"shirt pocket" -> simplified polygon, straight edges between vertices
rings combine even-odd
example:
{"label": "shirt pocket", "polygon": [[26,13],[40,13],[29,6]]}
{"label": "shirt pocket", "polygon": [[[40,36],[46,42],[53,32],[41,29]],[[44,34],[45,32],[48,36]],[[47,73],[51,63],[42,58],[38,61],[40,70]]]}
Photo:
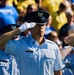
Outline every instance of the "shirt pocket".
{"label": "shirt pocket", "polygon": [[55,51],[51,50],[44,50],[41,52],[45,58],[46,59],[55,59],[56,58],[55,53]]}
{"label": "shirt pocket", "polygon": [[35,60],[34,59],[33,52],[32,52],[28,51],[30,52],[25,52],[25,54],[23,54],[24,58],[24,62],[26,67],[34,67]]}
{"label": "shirt pocket", "polygon": [[46,55],[45,54],[46,61],[45,59],[44,64],[50,68],[53,68],[54,67],[55,57],[54,55],[48,55],[50,56]]}
{"label": "shirt pocket", "polygon": [[33,51],[25,51],[25,53],[23,54],[25,58],[32,58],[33,56]]}
{"label": "shirt pocket", "polygon": [[45,67],[47,67],[51,69],[52,68],[54,68],[54,64],[56,56],[55,58],[55,52],[53,51],[43,51],[44,56],[41,60],[41,61]]}

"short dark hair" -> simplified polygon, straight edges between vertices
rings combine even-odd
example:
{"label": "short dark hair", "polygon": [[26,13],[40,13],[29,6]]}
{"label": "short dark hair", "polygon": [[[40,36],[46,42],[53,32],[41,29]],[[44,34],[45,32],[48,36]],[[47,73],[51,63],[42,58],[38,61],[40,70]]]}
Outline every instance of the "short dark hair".
{"label": "short dark hair", "polygon": [[59,8],[66,9],[66,5],[64,3],[60,3]]}

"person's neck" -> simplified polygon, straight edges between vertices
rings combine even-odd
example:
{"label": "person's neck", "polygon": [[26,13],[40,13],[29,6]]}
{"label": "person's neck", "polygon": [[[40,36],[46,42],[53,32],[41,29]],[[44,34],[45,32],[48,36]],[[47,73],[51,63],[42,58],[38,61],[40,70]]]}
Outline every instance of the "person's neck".
{"label": "person's neck", "polygon": [[50,26],[51,25],[47,25],[46,28],[49,28]]}
{"label": "person's neck", "polygon": [[40,44],[38,45],[42,45],[44,41],[44,37],[42,36],[31,36]]}
{"label": "person's neck", "polygon": [[62,10],[59,10],[57,12],[59,16],[62,12],[60,11]]}

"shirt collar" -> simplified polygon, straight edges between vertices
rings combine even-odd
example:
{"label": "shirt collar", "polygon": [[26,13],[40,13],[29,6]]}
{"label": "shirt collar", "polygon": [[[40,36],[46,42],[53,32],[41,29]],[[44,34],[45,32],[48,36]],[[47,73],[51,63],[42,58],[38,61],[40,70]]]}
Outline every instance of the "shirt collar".
{"label": "shirt collar", "polygon": [[34,40],[32,36],[33,35],[30,35],[28,36],[30,44],[31,45],[36,42],[35,38]]}
{"label": "shirt collar", "polygon": [[[32,36],[32,35],[27,36],[29,37],[29,39],[30,45],[35,44],[39,45],[38,44],[38,43]],[[44,42],[46,42],[46,38],[44,36]]]}

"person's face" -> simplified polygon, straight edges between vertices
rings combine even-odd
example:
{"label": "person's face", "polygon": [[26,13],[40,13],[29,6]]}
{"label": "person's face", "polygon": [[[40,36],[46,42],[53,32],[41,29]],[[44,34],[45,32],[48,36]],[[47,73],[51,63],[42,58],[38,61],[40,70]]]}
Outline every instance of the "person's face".
{"label": "person's face", "polygon": [[35,27],[31,29],[31,33],[36,36],[44,36],[45,31],[46,27],[46,25],[36,25]]}
{"label": "person's face", "polygon": [[48,35],[48,39],[53,41],[56,42],[57,42],[58,38],[58,36],[56,32],[54,31],[50,32],[52,33],[48,33],[52,35]]}
{"label": "person's face", "polygon": [[50,16],[47,21],[47,22],[46,26],[50,26],[52,22],[52,17]]}
{"label": "person's face", "polygon": [[65,12],[66,10],[66,8],[60,8],[61,13]]}
{"label": "person's face", "polygon": [[36,5],[31,5],[31,6],[27,11],[27,13],[29,13],[37,10],[38,9]]}
{"label": "person's face", "polygon": [[32,11],[36,11],[37,10],[37,6],[33,5],[31,6],[32,10]]}
{"label": "person's face", "polygon": [[67,17],[68,22],[74,21],[73,20],[73,14],[69,14]]}

